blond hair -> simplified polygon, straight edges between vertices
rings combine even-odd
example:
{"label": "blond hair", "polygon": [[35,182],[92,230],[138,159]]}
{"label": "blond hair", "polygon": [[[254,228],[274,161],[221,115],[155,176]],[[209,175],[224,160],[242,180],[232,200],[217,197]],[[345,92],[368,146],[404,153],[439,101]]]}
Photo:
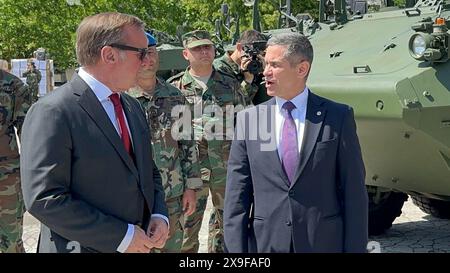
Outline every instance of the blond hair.
{"label": "blond hair", "polygon": [[129,26],[144,29],[145,25],[143,21],[136,17],[131,15],[115,12],[108,12],[85,17],[77,28],[76,49],[77,61],[82,66],[94,65],[98,62],[101,49],[106,45],[114,43],[120,43],[122,39],[124,27]]}

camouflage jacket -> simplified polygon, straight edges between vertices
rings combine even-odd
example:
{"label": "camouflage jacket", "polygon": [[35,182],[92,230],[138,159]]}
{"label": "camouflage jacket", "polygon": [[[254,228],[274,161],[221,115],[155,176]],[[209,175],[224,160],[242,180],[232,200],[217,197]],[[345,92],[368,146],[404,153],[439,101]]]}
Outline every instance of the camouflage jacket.
{"label": "camouflage jacket", "polygon": [[[202,167],[209,167],[217,164],[204,165],[206,159],[217,158],[218,161],[227,162],[232,138],[233,139],[235,114],[246,106],[245,97],[242,93],[240,87],[239,82],[227,74],[214,70],[207,84],[207,89],[204,91],[200,84],[190,75],[188,66],[186,71],[180,73],[167,80],[172,84],[180,89],[187,101],[192,113],[194,113],[193,123],[194,123],[194,138],[197,142],[199,153],[199,160]],[[209,175],[204,175],[202,170],[202,179],[209,180]]]}
{"label": "camouflage jacket", "polygon": [[241,73],[240,68],[230,57],[228,54],[224,54],[223,56],[215,60],[213,64],[217,70],[228,74],[233,77],[241,83],[241,88],[245,94],[246,98],[247,105],[258,104],[266,101],[270,99],[271,97],[267,95],[266,88],[262,85],[257,83],[262,82],[262,75],[258,75],[256,79],[250,84],[245,81],[244,77]]}
{"label": "camouflage jacket", "polygon": [[22,77],[26,77],[26,82],[29,87],[28,89],[27,102],[30,105],[34,103],[38,99],[39,89],[39,84],[41,80],[42,76],[40,71],[36,69],[32,71],[30,69],[23,73]]}
{"label": "camouflage jacket", "polygon": [[186,188],[196,190],[201,188],[202,184],[198,162],[198,153],[196,148],[195,141],[188,138],[183,138],[177,141],[172,136],[171,130],[176,119],[171,115],[173,107],[186,104],[184,97],[178,89],[167,83],[157,78],[157,83],[154,92],[151,94],[145,92],[139,88],[133,88],[128,92],[139,101],[145,110],[152,137],[153,156],[155,163],[160,171],[165,192],[166,199],[182,196]]}
{"label": "camouflage jacket", "polygon": [[241,72],[239,65],[235,63],[227,53],[221,57],[215,60],[213,64],[215,68],[219,71],[227,74],[236,79],[241,84],[241,88],[245,96],[246,102],[247,105],[251,105],[254,97],[258,90],[258,85],[253,83],[249,83],[244,80],[244,76]]}
{"label": "camouflage jacket", "polygon": [[30,87],[34,88],[38,87],[41,80],[42,76],[41,72],[38,70],[36,69],[32,71],[30,70],[25,71],[22,76],[25,77],[26,77],[26,82]]}
{"label": "camouflage jacket", "polygon": [[22,126],[28,106],[25,102],[25,96],[27,95],[28,89],[19,78],[11,74],[0,69],[0,162],[13,159],[17,159],[19,155],[18,151],[18,147],[15,134],[15,128],[20,136]]}

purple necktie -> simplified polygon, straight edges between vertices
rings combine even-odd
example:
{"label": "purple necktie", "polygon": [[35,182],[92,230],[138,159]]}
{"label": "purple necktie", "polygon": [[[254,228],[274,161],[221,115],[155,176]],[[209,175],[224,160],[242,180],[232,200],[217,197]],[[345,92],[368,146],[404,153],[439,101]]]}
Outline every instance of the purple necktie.
{"label": "purple necktie", "polygon": [[298,143],[297,132],[296,126],[293,118],[291,114],[292,110],[296,108],[292,102],[288,101],[283,104],[282,113],[284,117],[284,121],[281,140],[282,158],[282,165],[284,170],[288,177],[290,184],[294,182],[293,181],[296,169],[299,163]]}

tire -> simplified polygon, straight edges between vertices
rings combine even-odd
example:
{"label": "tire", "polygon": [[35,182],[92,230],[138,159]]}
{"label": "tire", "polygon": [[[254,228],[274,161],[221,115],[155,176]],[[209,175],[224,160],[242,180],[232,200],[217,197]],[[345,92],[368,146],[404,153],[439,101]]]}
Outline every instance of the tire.
{"label": "tire", "polygon": [[450,219],[450,203],[449,201],[445,201],[423,197],[417,196],[412,196],[413,202],[417,207],[418,207],[424,212],[438,218],[445,219]]}
{"label": "tire", "polygon": [[408,195],[398,192],[385,192],[381,193],[381,197],[378,203],[375,202],[375,194],[369,192],[369,235],[378,235],[383,234],[386,230],[390,228],[395,219],[396,218],[401,215],[402,211],[401,210],[405,201],[408,199]]}

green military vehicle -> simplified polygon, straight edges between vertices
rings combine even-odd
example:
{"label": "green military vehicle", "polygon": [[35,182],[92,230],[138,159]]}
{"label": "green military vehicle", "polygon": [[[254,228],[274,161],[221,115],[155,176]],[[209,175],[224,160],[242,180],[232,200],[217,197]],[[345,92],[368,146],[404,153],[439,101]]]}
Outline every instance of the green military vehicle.
{"label": "green military vehicle", "polygon": [[442,218],[450,218],[450,84],[449,39],[447,19],[450,15],[450,6],[440,1],[420,1],[413,8],[358,15],[347,21],[343,18],[337,23],[326,25],[320,24],[321,30],[310,36],[315,50],[315,58],[308,86],[317,93],[324,96],[350,105],[354,108],[360,142],[367,173],[366,182],[370,198],[369,215],[369,233],[373,235],[380,234],[392,225],[395,218],[401,214],[402,205],[409,195],[421,210],[434,216]]}
{"label": "green military vehicle", "polygon": [[182,56],[183,46],[181,41],[182,29],[180,28],[175,36],[156,30],[152,29],[146,30],[156,37],[158,43],[159,61],[160,59],[158,75],[163,78],[167,79],[181,71],[183,71],[187,68],[188,64],[187,60]]}
{"label": "green military vehicle", "polygon": [[[370,199],[369,210],[369,234],[376,235],[383,233],[401,213],[402,206],[409,196],[421,210],[436,217],[450,219],[450,70],[449,51],[450,3],[434,0],[407,1],[408,8],[391,7],[379,12],[370,13],[366,2],[357,0],[338,0],[332,1],[320,0],[320,17],[317,23],[307,14],[292,15],[290,11],[291,1],[280,1],[280,29],[262,31],[270,36],[281,32],[296,31],[309,36],[315,51],[314,63],[307,84],[316,94],[350,105],[354,108],[360,142],[366,169],[366,183]],[[246,0],[245,5],[254,5],[254,28],[259,28],[258,1]]]}

